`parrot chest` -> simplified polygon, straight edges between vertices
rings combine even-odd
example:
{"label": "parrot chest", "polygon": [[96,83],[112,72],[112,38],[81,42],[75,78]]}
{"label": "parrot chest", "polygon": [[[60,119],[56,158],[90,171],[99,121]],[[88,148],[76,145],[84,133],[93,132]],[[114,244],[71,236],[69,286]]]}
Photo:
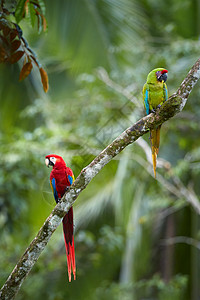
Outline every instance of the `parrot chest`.
{"label": "parrot chest", "polygon": [[162,103],[164,100],[164,88],[163,83],[159,83],[161,84],[155,84],[157,85],[151,84],[149,84],[149,101],[150,107],[153,107],[151,108],[156,109],[159,104],[163,104]]}
{"label": "parrot chest", "polygon": [[66,170],[67,169],[59,170],[61,169],[57,170],[55,169],[53,170],[52,170],[50,178],[52,181],[52,178],[55,178],[56,190],[59,198],[61,198],[64,194],[66,190],[66,187],[70,185],[67,177]]}

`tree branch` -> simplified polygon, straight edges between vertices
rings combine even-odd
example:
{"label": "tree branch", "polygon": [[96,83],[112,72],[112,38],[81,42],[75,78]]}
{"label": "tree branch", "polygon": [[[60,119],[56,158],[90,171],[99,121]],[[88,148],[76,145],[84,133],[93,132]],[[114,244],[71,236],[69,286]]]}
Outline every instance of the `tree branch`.
{"label": "tree branch", "polygon": [[171,237],[166,239],[161,240],[161,245],[172,245],[178,243],[184,243],[189,245],[192,246],[196,247],[199,251],[200,249],[200,244],[199,240],[194,239],[190,237],[182,236],[173,236],[175,237]]}
{"label": "tree branch", "polygon": [[120,135],[97,156],[88,166],[83,169],[67,193],[63,196],[61,201],[56,206],[41,228],[37,235],[26,250],[5,283],[0,292],[0,300],[8,299],[10,300],[14,299],[20,287],[42,252],[54,232],[61,222],[63,217],[74,203],[81,191],[85,189],[90,182],[112,158],[119,154],[124,148],[135,141],[141,136],[148,132],[150,129],[162,124],[182,110],[185,105],[189,95],[200,76],[200,59],[198,59],[178,89],[176,93],[171,96],[156,112],[155,114],[150,114],[144,117],[127,129]]}

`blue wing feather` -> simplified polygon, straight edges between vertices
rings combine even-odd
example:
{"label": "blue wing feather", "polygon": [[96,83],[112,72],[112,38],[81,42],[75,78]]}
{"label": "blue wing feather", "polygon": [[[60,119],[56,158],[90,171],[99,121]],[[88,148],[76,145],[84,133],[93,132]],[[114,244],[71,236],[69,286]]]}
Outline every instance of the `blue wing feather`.
{"label": "blue wing feather", "polygon": [[148,99],[149,101],[149,93],[147,89],[146,89],[145,93],[144,104],[145,102],[146,114],[148,115],[150,112],[149,103]]}
{"label": "blue wing feather", "polygon": [[168,91],[165,83],[164,86],[164,94],[165,102],[168,98]]}
{"label": "blue wing feather", "polygon": [[57,203],[58,201],[58,196],[56,188],[56,182],[54,177],[51,181],[51,186],[53,191],[54,197],[56,201]]}
{"label": "blue wing feather", "polygon": [[68,175],[68,178],[70,185],[72,184],[74,180],[72,176]]}

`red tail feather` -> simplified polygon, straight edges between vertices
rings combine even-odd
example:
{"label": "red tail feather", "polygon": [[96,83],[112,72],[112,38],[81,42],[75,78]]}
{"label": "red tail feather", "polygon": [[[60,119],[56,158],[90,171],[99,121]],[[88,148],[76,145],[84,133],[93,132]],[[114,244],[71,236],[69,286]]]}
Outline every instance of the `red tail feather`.
{"label": "red tail feather", "polygon": [[76,278],[76,274],[75,255],[74,245],[73,228],[73,211],[72,207],[71,207],[67,214],[64,216],[63,221],[63,228],[65,244],[67,259],[68,270],[69,282],[71,282],[71,266],[72,268],[73,273],[74,277],[74,281]]}
{"label": "red tail feather", "polygon": [[65,242],[66,252],[67,256],[67,260],[68,272],[69,282],[71,282],[71,259],[70,254],[67,253],[68,252],[69,244],[66,244]]}
{"label": "red tail feather", "polygon": [[70,244],[70,250],[71,258],[72,268],[74,279],[75,281],[76,279],[76,272],[75,257],[74,242],[74,238],[73,236],[72,243],[72,247]]}

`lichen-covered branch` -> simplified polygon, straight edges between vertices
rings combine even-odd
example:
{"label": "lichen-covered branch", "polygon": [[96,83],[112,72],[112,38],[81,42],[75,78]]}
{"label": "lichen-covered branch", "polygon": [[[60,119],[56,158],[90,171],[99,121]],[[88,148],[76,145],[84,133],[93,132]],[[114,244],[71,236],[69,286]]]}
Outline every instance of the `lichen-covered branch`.
{"label": "lichen-covered branch", "polygon": [[50,238],[53,233],[62,221],[62,219],[66,213],[73,204],[80,193],[101,170],[104,166],[108,163],[126,147],[150,130],[150,129],[162,124],[182,110],[187,100],[189,95],[200,76],[200,58],[194,65],[178,89],[177,92],[170,97],[155,114],[151,114],[142,118],[132,126],[128,128],[109,145],[86,167],[81,172],[74,183],[53,210],[36,236],[24,253],[5,283],[0,292],[0,300],[7,300],[5,299],[13,300],[19,290],[21,285],[44,249]]}

